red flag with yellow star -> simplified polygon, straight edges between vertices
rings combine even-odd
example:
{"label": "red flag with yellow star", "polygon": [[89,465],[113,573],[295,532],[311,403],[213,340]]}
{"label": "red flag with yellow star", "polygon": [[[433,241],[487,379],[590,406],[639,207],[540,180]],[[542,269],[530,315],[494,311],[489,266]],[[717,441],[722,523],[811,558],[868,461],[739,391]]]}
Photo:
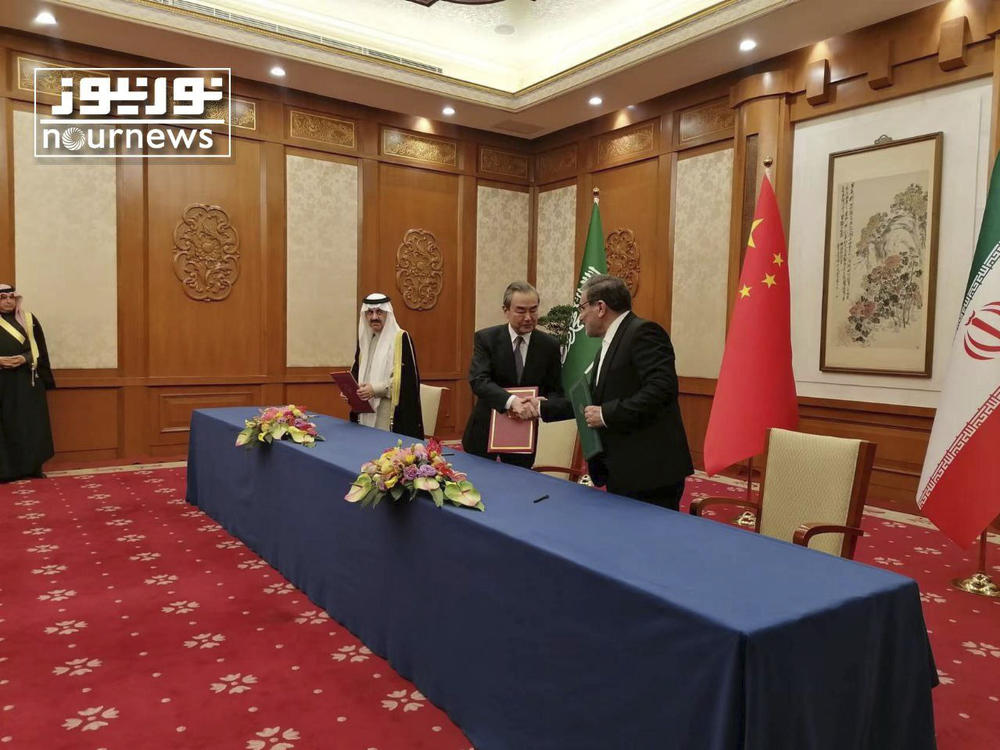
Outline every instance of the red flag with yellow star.
{"label": "red flag with yellow star", "polygon": [[764,176],[747,247],[706,435],[704,449],[705,471],[711,475],[763,451],[767,428],[795,429],[798,422],[797,400],[793,373],[790,328],[790,292],[786,245],[775,195],[769,179]]}

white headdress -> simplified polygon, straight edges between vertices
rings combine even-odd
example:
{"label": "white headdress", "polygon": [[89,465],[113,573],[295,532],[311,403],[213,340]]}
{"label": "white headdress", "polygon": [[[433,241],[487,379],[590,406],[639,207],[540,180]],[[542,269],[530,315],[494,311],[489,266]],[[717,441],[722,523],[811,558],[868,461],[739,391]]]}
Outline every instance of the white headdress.
{"label": "white headdress", "polygon": [[[391,380],[394,362],[394,344],[399,327],[389,297],[381,293],[374,293],[367,296],[362,302],[359,319],[358,335],[359,349],[359,360],[358,375],[359,381],[363,378],[367,368],[369,383],[386,383]],[[383,310],[387,315],[373,352],[371,346],[373,334],[366,320],[365,313],[370,310]],[[359,423],[375,427],[376,413],[358,414]],[[370,401],[372,408],[377,411],[381,398],[375,397]]]}

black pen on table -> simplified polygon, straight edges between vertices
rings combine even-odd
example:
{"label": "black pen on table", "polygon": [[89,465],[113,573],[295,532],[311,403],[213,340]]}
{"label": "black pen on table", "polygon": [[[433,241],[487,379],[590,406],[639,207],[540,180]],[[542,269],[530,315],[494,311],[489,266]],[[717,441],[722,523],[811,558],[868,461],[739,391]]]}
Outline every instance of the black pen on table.
{"label": "black pen on table", "polygon": [[534,500],[533,499],[533,503],[538,503],[549,498],[549,494],[546,494]]}

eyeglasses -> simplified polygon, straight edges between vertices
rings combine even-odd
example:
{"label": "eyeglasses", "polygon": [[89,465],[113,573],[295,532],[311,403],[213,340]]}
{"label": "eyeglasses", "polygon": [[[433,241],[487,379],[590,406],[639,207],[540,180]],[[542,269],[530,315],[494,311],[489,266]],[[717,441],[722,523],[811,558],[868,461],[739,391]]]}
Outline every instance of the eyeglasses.
{"label": "eyeglasses", "polygon": [[13,293],[0,293],[0,300],[9,299],[15,299],[16,297],[17,296]]}
{"label": "eyeglasses", "polygon": [[579,314],[583,314],[584,310],[590,305],[595,304],[595,302],[591,301],[585,301],[576,306]]}

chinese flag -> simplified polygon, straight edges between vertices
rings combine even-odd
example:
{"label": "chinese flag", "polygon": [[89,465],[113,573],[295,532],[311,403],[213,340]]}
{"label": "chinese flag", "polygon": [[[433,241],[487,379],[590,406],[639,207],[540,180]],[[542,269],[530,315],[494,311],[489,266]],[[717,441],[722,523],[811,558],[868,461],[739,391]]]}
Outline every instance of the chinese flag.
{"label": "chinese flag", "polygon": [[793,374],[790,329],[790,295],[786,245],[775,195],[769,179],[764,176],[748,242],[705,440],[704,452],[705,470],[711,475],[763,451],[767,429],[773,427],[794,429],[798,422],[797,399]]}

